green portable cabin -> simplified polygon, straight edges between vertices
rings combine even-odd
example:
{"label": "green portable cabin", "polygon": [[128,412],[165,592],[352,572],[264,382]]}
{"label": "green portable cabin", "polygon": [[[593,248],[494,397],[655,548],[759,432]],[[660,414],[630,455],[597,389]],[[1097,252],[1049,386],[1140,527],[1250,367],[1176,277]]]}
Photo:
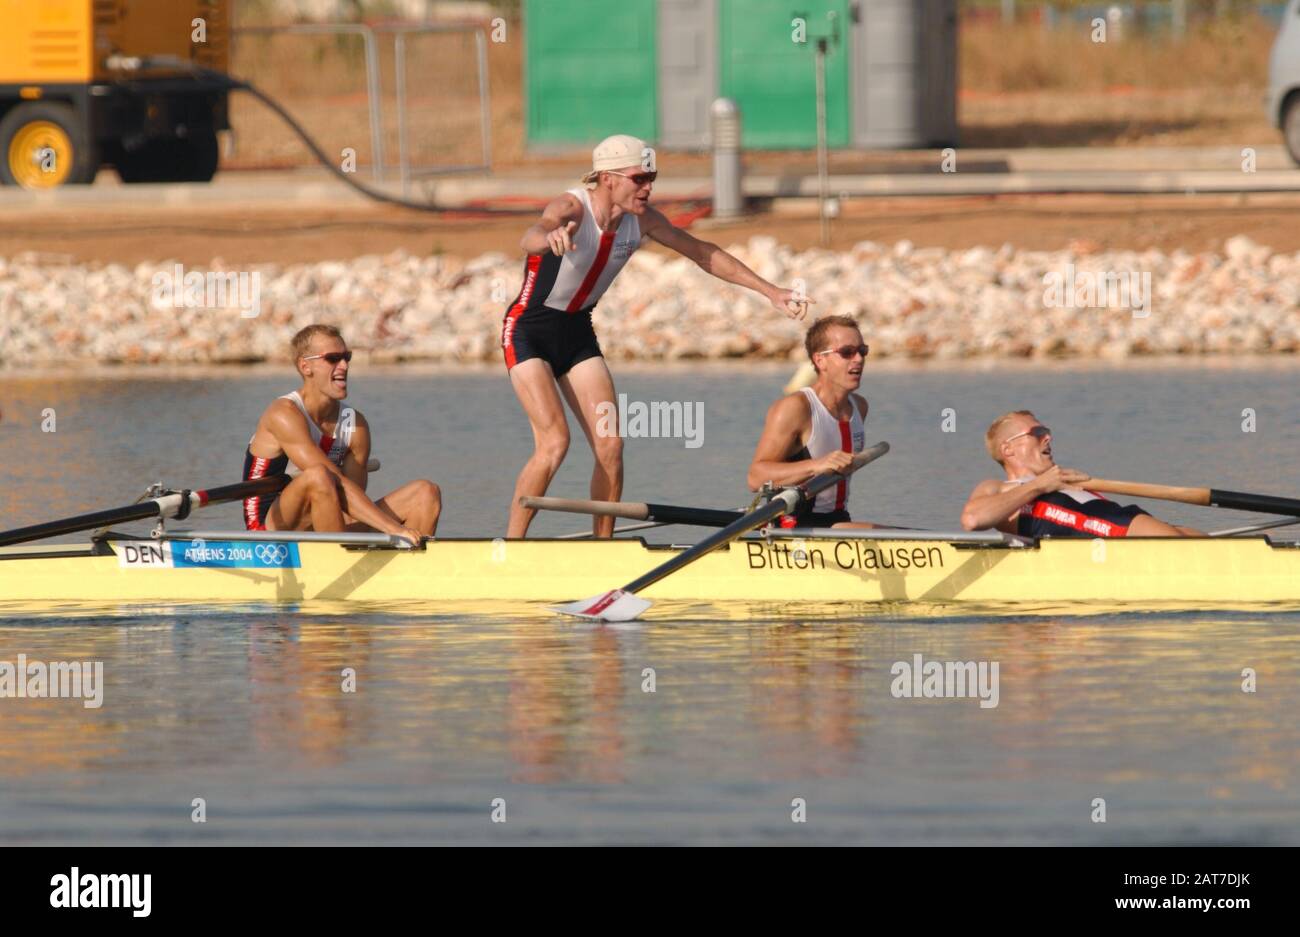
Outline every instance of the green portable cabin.
{"label": "green portable cabin", "polygon": [[703,148],[710,144],[709,106],[719,96],[737,100],[743,116],[743,145],[754,149],[802,149],[816,146],[815,51],[818,38],[826,39],[827,129],[830,146],[874,148],[942,146],[956,143],[956,0],[625,0],[616,6],[605,0],[526,0],[524,5],[525,75],[528,144],[535,149],[589,144],[612,132],[634,133],[666,147]]}

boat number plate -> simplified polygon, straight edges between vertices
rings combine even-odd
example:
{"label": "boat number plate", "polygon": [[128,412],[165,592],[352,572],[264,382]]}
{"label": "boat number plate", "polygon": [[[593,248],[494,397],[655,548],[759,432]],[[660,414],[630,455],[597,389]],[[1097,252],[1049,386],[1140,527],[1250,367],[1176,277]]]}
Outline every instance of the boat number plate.
{"label": "boat number plate", "polygon": [[175,540],[171,541],[122,541],[114,544],[121,567],[137,569],[148,568],[251,568],[261,569],[300,568],[301,564],[297,543],[263,543],[220,541]]}

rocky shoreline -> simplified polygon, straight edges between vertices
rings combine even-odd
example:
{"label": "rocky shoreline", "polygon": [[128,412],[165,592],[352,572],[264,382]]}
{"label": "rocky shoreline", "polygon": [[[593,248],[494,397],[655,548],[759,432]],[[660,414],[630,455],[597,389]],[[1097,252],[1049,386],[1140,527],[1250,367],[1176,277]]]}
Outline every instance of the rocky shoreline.
{"label": "rocky shoreline", "polygon": [[[859,318],[875,357],[934,360],[1291,354],[1300,353],[1300,254],[1278,254],[1239,235],[1214,253],[1105,251],[1084,240],[1055,252],[981,248],[954,250],[862,242],[847,252],[793,251],[766,237],[728,248],[761,275],[781,285],[805,284],[816,315],[845,314]],[[0,258],[0,368],[60,366],[82,362],[148,364],[284,361],[289,337],[308,322],[333,322],[373,361],[422,361],[452,364],[499,362],[501,317],[521,285],[521,262],[498,253],[465,260],[400,253],[341,261],[232,269],[218,260],[203,269],[181,268],[169,261],[136,266],[72,264],[44,254]],[[683,259],[643,249],[634,256],[594,313],[602,348],[610,360],[800,359],[805,325],[786,319],[754,293],[719,283]]]}

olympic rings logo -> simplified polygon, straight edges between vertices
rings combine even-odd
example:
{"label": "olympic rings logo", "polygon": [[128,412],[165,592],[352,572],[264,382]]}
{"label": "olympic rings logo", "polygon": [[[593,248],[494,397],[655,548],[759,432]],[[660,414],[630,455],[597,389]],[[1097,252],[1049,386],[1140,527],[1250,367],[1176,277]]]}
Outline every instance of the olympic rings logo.
{"label": "olympic rings logo", "polygon": [[289,555],[289,548],[283,544],[274,544],[264,543],[256,545],[255,554],[260,561],[270,566],[279,566],[285,563]]}

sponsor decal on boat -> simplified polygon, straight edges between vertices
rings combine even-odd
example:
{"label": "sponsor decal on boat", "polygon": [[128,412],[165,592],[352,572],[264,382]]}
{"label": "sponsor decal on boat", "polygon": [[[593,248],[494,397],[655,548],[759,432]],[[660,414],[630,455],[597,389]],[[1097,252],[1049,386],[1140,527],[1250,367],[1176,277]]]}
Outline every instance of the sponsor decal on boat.
{"label": "sponsor decal on boat", "polygon": [[119,565],[124,568],[251,568],[260,569],[301,568],[298,545],[294,543],[176,540],[172,541],[129,541],[115,544],[119,559]]}
{"label": "sponsor decal on boat", "polygon": [[833,543],[795,544],[784,542],[746,542],[747,557],[750,569],[822,569],[826,568],[880,570],[919,568],[944,568],[943,550],[938,546],[888,546],[857,541],[840,540]]}

